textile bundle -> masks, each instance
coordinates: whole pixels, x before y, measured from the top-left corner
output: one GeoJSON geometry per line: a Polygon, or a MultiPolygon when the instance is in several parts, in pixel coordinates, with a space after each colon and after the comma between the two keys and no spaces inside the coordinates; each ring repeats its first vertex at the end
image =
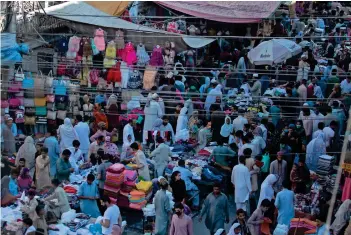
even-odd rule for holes
{"type": "Polygon", "coordinates": [[[130,204],[129,205],[130,208],[141,210],[146,204],[147,203],[145,193],[142,191],[138,190],[134,190],[130,192],[129,199],[130,204]]]}
{"type": "Polygon", "coordinates": [[[112,164],[109,168],[107,168],[106,178],[104,186],[104,194],[110,197],[111,201],[115,204],[117,202],[117,198],[119,194],[120,188],[124,181],[125,176],[124,175],[125,166],[121,164],[112,164]]]}
{"type": "Polygon", "coordinates": [[[323,155],[319,157],[318,162],[317,172],[315,172],[319,175],[329,175],[331,174],[333,170],[333,166],[335,163],[335,158],[331,156],[325,155],[323,155]]]}

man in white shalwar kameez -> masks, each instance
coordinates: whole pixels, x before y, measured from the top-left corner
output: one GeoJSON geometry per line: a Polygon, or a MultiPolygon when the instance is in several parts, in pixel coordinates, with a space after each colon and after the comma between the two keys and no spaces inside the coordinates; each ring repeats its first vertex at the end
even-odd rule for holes
{"type": "Polygon", "coordinates": [[[74,127],[75,130],[78,136],[80,144],[80,149],[86,161],[87,159],[88,161],[88,152],[90,144],[89,136],[90,134],[90,129],[88,124],[84,122],[83,123],[83,119],[81,115],[77,115],[76,118],[76,123],[77,123],[74,127]]]}
{"type": "Polygon", "coordinates": [[[129,122],[124,126],[123,131],[123,144],[128,143],[132,142],[131,143],[135,142],[135,138],[133,129],[132,124],[133,120],[131,118],[127,121],[129,122]],[[131,141],[128,140],[128,136],[130,135],[131,139],[131,141]]]}
{"type": "Polygon", "coordinates": [[[245,165],[245,157],[246,156],[242,155],[239,158],[239,164],[234,167],[232,171],[231,182],[233,183],[235,192],[235,198],[236,208],[237,210],[241,208],[245,211],[248,211],[247,205],[249,201],[249,196],[252,191],[250,177],[250,173],[248,169],[245,165]]]}
{"type": "Polygon", "coordinates": [[[244,115],[244,111],[243,110],[239,110],[238,117],[233,120],[233,127],[235,131],[235,132],[239,130],[243,131],[244,125],[248,123],[248,120],[242,115],[244,115]]]}
{"type": "Polygon", "coordinates": [[[156,93],[152,95],[152,99],[149,104],[146,105],[144,109],[145,119],[144,123],[143,136],[143,144],[146,144],[146,140],[148,135],[148,131],[152,131],[154,126],[154,123],[157,118],[162,118],[163,114],[162,110],[158,102],[157,103],[158,97],[158,96],[156,93]]]}

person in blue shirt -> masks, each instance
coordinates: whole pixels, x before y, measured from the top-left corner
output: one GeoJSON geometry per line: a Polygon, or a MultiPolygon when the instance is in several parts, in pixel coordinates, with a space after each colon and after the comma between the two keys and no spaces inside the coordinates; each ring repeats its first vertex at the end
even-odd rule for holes
{"type": "Polygon", "coordinates": [[[275,204],[275,205],[278,210],[278,224],[283,224],[289,226],[290,226],[291,219],[294,218],[294,192],[288,189],[289,185],[289,181],[285,180],[284,179],[282,186],[283,186],[283,190],[278,193],[276,197],[275,204]]]}
{"type": "Polygon", "coordinates": [[[56,163],[59,157],[60,151],[60,149],[58,141],[56,135],[57,135],[56,130],[57,129],[52,129],[50,133],[50,136],[45,139],[44,144],[45,147],[48,148],[48,155],[50,159],[50,174],[51,176],[55,176],[56,174],[56,163]]]}
{"type": "Polygon", "coordinates": [[[19,175],[19,173],[17,169],[12,169],[14,170],[11,170],[9,185],[9,191],[12,195],[17,196],[19,193],[19,189],[17,179],[19,175]]]}
{"type": "Polygon", "coordinates": [[[98,93],[95,97],[95,103],[102,104],[104,103],[106,105],[107,98],[106,98],[105,94],[101,91],[99,91],[99,95],[98,93]]]}
{"type": "Polygon", "coordinates": [[[179,171],[181,175],[181,180],[182,178],[185,182],[186,187],[186,191],[189,197],[190,197],[194,198],[192,199],[193,209],[198,209],[199,207],[199,191],[197,186],[191,181],[192,177],[192,173],[189,169],[185,168],[185,161],[181,159],[181,160],[178,161],[178,166],[176,167],[174,167],[173,172],[178,171],[179,171]]]}
{"type": "Polygon", "coordinates": [[[78,191],[78,197],[80,200],[80,207],[82,212],[94,218],[96,218],[101,215],[96,200],[99,199],[99,193],[97,185],[95,181],[95,177],[93,174],[89,174],[86,181],[81,184],[78,191]]]}

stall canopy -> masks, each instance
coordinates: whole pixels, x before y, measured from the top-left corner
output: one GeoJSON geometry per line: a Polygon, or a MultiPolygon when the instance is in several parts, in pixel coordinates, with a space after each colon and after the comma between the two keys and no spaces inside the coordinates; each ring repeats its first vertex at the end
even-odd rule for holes
{"type": "Polygon", "coordinates": [[[196,2],[192,1],[187,2],[183,1],[156,1],[156,3],[180,12],[190,15],[210,20],[231,23],[256,23],[261,21],[262,19],[270,17],[272,13],[274,13],[281,3],[280,1],[236,1],[200,1],[196,2]]]}
{"type": "Polygon", "coordinates": [[[117,16],[119,16],[123,14],[123,13],[127,8],[130,2],[128,1],[86,1],[86,3],[110,15],[117,16]]]}
{"type": "Polygon", "coordinates": [[[140,25],[121,19],[117,17],[113,17],[101,10],[96,8],[90,3],[75,1],[70,1],[65,3],[46,8],[44,10],[39,10],[39,13],[44,14],[69,21],[85,24],[78,27],[76,23],[71,25],[80,31],[91,30],[90,25],[104,28],[119,29],[123,29],[127,30],[126,36],[127,40],[130,40],[135,43],[146,43],[141,40],[147,40],[148,43],[154,45],[159,44],[167,40],[175,42],[179,49],[186,49],[187,46],[194,48],[200,48],[214,41],[216,39],[209,38],[197,37],[171,33],[153,28],[140,25]],[[144,39],[145,33],[153,33],[153,35],[149,35],[144,39]]]}

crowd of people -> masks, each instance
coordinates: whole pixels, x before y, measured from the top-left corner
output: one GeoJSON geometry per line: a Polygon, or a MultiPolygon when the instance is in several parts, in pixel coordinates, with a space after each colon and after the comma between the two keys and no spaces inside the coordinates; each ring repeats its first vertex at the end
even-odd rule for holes
{"type": "MultiPolygon", "coordinates": [[[[214,56],[222,65],[229,64],[236,68],[234,72],[230,70],[184,73],[180,71],[161,76],[158,87],[153,87],[147,95],[142,124],[136,124],[131,117],[124,126],[109,127],[109,119],[105,113],[106,103],[94,103],[93,117],[77,115],[73,120],[66,118],[60,128],[49,131],[41,147],[30,135],[26,137],[23,144],[17,150],[15,141],[16,125],[10,117],[5,117],[2,127],[1,188],[1,206],[7,206],[17,201],[24,191],[30,201],[21,201],[21,209],[27,216],[23,221],[25,234],[48,234],[48,224],[58,221],[64,213],[71,209],[62,184],[70,180],[70,176],[92,166],[97,166],[97,175],[89,174],[79,188],[78,195],[82,212],[95,218],[102,215],[101,225],[103,234],[121,234],[122,217],[120,210],[103,191],[107,168],[118,162],[126,164],[133,163],[140,179],[147,181],[157,179],[154,201],[156,214],[155,235],[188,235],[197,234],[193,230],[193,221],[189,214],[189,210],[199,213],[198,221],[203,221],[211,234],[250,235],[271,234],[282,225],[289,230],[292,219],[296,216],[296,195],[314,195],[312,219],[317,222],[316,235],[329,234],[337,235],[350,234],[350,221],[351,204],[349,199],[344,201],[332,219],[330,230],[325,224],[332,194],[321,196],[324,189],[318,182],[319,156],[330,155],[338,165],[350,106],[351,82],[349,71],[350,53],[345,45],[350,33],[350,25],[343,20],[342,10],[321,4],[316,7],[318,13],[329,18],[290,20],[285,13],[281,19],[277,19],[270,35],[283,37],[292,36],[297,43],[308,41],[301,54],[290,59],[282,66],[278,75],[272,72],[274,68],[266,66],[259,68],[252,65],[247,56],[250,49],[250,43],[226,45],[214,56]],[[215,142],[215,146],[208,159],[208,164],[218,170],[224,181],[214,183],[212,192],[202,199],[192,172],[181,158],[169,177],[164,172],[173,155],[170,147],[176,143],[186,143],[189,151],[196,155],[215,142]],[[325,32],[326,41],[318,50],[313,38],[315,30],[321,27],[325,32]],[[51,194],[39,200],[34,197],[47,188],[51,188],[51,194]],[[322,73],[319,69],[317,60],[328,61],[322,73]],[[234,202],[236,210],[234,221],[230,216],[230,206],[234,202]],[[166,191],[171,191],[175,204],[172,209],[166,191]],[[305,20],[307,30],[298,31],[305,20]],[[224,226],[229,222],[231,226],[227,233],[224,226]],[[15,154],[15,162],[8,160],[15,154]]],[[[299,7],[301,15],[308,14],[309,4],[299,7]]],[[[215,66],[209,59],[205,59],[202,66],[211,68],[215,66]]],[[[115,94],[108,99],[117,99],[115,94]]]]}

